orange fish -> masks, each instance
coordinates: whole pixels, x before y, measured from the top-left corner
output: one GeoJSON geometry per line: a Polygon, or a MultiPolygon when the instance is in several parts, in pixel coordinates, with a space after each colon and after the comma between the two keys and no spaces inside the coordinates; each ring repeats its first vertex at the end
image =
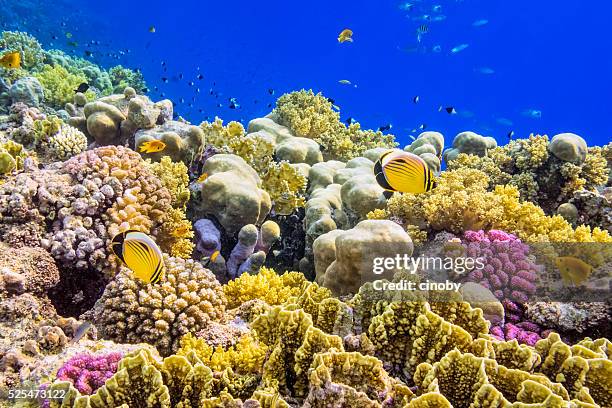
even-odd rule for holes
{"type": "Polygon", "coordinates": [[[202,183],[205,182],[208,177],[208,173],[204,173],[200,175],[197,180],[198,183],[202,183]]]}
{"type": "Polygon", "coordinates": [[[338,42],[342,43],[347,42],[353,42],[352,36],[353,34],[352,30],[348,29],[344,29],[339,35],[338,38],[338,42]]]}
{"type": "Polygon", "coordinates": [[[172,231],[171,234],[172,236],[180,238],[184,237],[189,234],[190,230],[191,231],[188,225],[181,225],[172,231]]]}
{"type": "Polygon", "coordinates": [[[140,153],[141,152],[148,153],[152,153],[159,152],[165,149],[166,145],[164,142],[157,140],[151,140],[153,141],[148,141],[141,144],[139,148],[140,153]]]}
{"type": "Polygon", "coordinates": [[[21,57],[20,52],[16,51],[14,52],[10,52],[5,54],[0,57],[0,66],[7,68],[13,69],[20,68],[21,66],[21,57]]]}
{"type": "Polygon", "coordinates": [[[203,263],[204,267],[208,267],[211,263],[214,263],[217,258],[220,254],[220,252],[221,251],[217,250],[213,252],[209,257],[203,258],[203,263]]]}

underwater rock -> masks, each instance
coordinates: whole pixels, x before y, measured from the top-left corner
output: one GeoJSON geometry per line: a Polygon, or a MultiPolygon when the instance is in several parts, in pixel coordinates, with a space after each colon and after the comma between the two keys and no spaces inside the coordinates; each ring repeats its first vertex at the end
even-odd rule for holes
{"type": "Polygon", "coordinates": [[[561,160],[579,165],[585,162],[588,150],[586,142],[582,137],[572,133],[562,133],[553,137],[548,147],[549,151],[556,157],[561,160]]]}
{"type": "Polygon", "coordinates": [[[9,90],[9,93],[12,103],[16,103],[21,102],[32,107],[39,107],[44,100],[44,89],[36,77],[25,77],[19,79],[12,84],[9,90]]]}
{"type": "Polygon", "coordinates": [[[458,134],[453,141],[452,147],[443,152],[443,160],[447,162],[454,160],[460,153],[473,154],[482,157],[487,155],[488,150],[496,147],[497,143],[494,138],[482,136],[470,131],[466,131],[458,134]]]}
{"type": "Polygon", "coordinates": [[[561,303],[563,302],[534,302],[526,305],[526,317],[541,326],[545,327],[549,327],[564,333],[573,333],[571,332],[583,333],[595,329],[600,328],[604,329],[600,336],[607,336],[611,335],[608,323],[612,317],[612,312],[609,305],[603,302],[561,303]]]}

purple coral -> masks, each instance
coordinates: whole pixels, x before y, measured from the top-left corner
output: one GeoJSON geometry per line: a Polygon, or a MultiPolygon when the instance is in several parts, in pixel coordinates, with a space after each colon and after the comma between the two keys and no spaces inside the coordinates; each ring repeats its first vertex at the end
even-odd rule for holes
{"type": "Polygon", "coordinates": [[[490,330],[490,334],[497,339],[503,341],[507,341],[515,339],[522,344],[526,344],[533,347],[537,341],[548,336],[551,330],[544,330],[538,325],[529,321],[525,321],[515,324],[509,323],[499,326],[493,326],[490,330]]]}
{"type": "Polygon", "coordinates": [[[523,243],[515,236],[499,230],[493,230],[486,232],[482,231],[466,231],[464,235],[464,243],[467,252],[466,257],[482,258],[484,266],[473,269],[464,280],[478,283],[492,291],[499,300],[524,304],[536,291],[535,281],[541,268],[529,258],[529,247],[523,243]]]}
{"type": "Polygon", "coordinates": [[[195,231],[196,241],[196,249],[204,256],[211,256],[215,251],[219,251],[221,248],[221,233],[211,220],[203,218],[196,221],[193,225],[195,231]]]}
{"type": "Polygon", "coordinates": [[[115,374],[118,368],[118,364],[122,357],[122,353],[111,353],[99,355],[94,355],[83,353],[74,356],[67,361],[58,371],[57,378],[64,381],[70,381],[81,394],[86,394],[91,395],[106,382],[106,380],[115,374]]]}
{"type": "Polygon", "coordinates": [[[529,247],[513,235],[499,230],[491,230],[487,232],[481,231],[466,231],[462,242],[465,246],[467,257],[482,259],[482,264],[471,271],[463,280],[477,283],[489,289],[502,304],[504,308],[505,322],[498,326],[491,327],[491,334],[501,340],[508,340],[515,339],[521,343],[532,345],[541,338],[542,328],[532,322],[526,321],[524,304],[535,294],[537,277],[542,268],[529,257],[529,247]]]}

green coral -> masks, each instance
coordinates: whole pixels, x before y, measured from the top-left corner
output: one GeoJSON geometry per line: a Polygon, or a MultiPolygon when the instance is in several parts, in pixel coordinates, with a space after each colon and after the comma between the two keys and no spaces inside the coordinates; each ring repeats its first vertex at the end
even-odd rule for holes
{"type": "Polygon", "coordinates": [[[24,69],[29,70],[34,70],[39,68],[43,64],[44,58],[44,52],[39,42],[32,36],[25,32],[13,31],[3,31],[0,37],[0,48],[8,52],[19,51],[21,55],[21,64],[24,69]]]}
{"type": "Polygon", "coordinates": [[[28,155],[22,145],[9,140],[7,142],[0,144],[0,175],[5,175],[17,170],[21,170],[23,167],[23,162],[28,155]]]}
{"type": "Polygon", "coordinates": [[[45,100],[53,107],[59,109],[63,108],[66,103],[72,102],[76,88],[82,83],[87,82],[87,78],[82,74],[77,74],[71,73],[65,68],[59,65],[44,65],[42,69],[34,74],[44,88],[45,100]]]}
{"type": "Polygon", "coordinates": [[[119,65],[111,68],[108,72],[109,78],[113,88],[112,94],[122,94],[125,88],[130,87],[136,90],[136,94],[145,94],[148,90],[143,76],[141,72],[137,70],[132,70],[119,65]]]}
{"type": "Polygon", "coordinates": [[[397,144],[393,135],[385,135],[379,131],[367,130],[361,129],[360,123],[353,123],[346,127],[343,123],[339,123],[333,131],[324,133],[314,139],[324,148],[323,153],[324,157],[328,160],[337,160],[346,161],[363,155],[365,151],[375,148],[396,148],[397,144]]]}

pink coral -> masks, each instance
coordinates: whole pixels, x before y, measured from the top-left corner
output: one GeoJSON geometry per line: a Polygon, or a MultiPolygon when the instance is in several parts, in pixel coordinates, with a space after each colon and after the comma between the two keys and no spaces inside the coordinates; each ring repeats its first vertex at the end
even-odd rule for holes
{"type": "Polygon", "coordinates": [[[116,373],[118,364],[122,357],[121,353],[111,353],[99,355],[84,354],[76,355],[68,360],[58,371],[57,376],[58,379],[72,382],[76,389],[82,394],[92,394],[99,388],[104,385],[106,380],[116,373]]]}
{"type": "Polygon", "coordinates": [[[493,230],[486,232],[482,231],[466,231],[464,235],[464,243],[468,257],[483,259],[484,267],[473,269],[464,280],[478,283],[491,290],[496,297],[502,301],[525,303],[536,290],[535,282],[541,266],[535,264],[529,257],[529,247],[523,243],[515,236],[499,230],[493,230]]]}
{"type": "Polygon", "coordinates": [[[550,330],[543,330],[536,324],[532,322],[526,321],[517,324],[509,323],[499,326],[495,326],[491,327],[490,332],[491,335],[501,341],[507,341],[515,339],[522,344],[526,344],[533,347],[537,341],[548,336],[550,330]]]}

